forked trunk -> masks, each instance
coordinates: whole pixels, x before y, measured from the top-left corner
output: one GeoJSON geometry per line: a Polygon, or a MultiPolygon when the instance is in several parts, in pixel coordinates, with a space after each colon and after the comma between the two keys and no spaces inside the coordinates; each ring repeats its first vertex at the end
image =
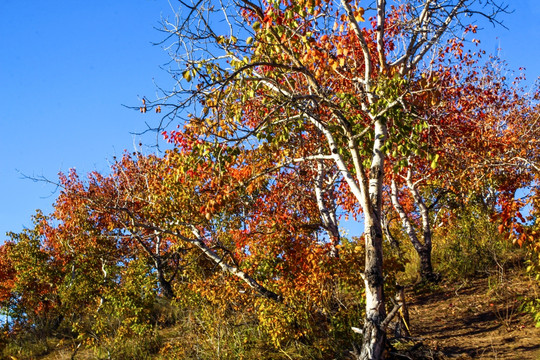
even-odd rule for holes
{"type": "Polygon", "coordinates": [[[172,299],[176,296],[170,282],[166,280],[164,275],[162,272],[158,272],[158,281],[164,297],[168,299],[172,299]]]}
{"type": "Polygon", "coordinates": [[[154,260],[154,261],[158,276],[158,279],[159,285],[162,291],[163,296],[168,299],[173,299],[175,296],[174,291],[172,287],[171,282],[166,280],[163,267],[163,262],[161,258],[157,256],[154,260]]]}

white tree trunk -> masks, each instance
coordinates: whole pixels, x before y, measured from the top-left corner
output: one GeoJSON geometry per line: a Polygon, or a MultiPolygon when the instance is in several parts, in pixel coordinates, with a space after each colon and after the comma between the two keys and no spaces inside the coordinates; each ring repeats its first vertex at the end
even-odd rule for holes
{"type": "Polygon", "coordinates": [[[383,253],[382,248],[383,236],[381,223],[382,207],[382,183],[384,175],[384,154],[381,150],[387,135],[386,125],[382,119],[378,119],[375,123],[375,139],[373,147],[373,156],[370,170],[369,191],[369,209],[364,209],[365,223],[365,267],[364,278],[366,293],[366,314],[363,332],[363,341],[360,359],[365,360],[374,360],[381,359],[385,345],[386,337],[385,330],[383,323],[386,319],[386,313],[383,288],[384,284],[383,267],[383,253]]]}

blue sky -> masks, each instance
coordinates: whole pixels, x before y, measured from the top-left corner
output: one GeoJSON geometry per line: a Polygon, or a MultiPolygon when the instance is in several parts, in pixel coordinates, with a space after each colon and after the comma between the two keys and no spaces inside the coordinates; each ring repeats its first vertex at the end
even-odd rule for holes
{"type": "Polygon", "coordinates": [[[58,172],[74,167],[82,173],[94,170],[106,171],[113,156],[122,154],[125,149],[132,150],[138,142],[151,143],[156,137],[141,139],[131,134],[145,129],[144,121],[155,121],[155,115],[142,115],[121,105],[138,105],[140,96],[155,97],[154,79],[162,85],[167,83],[168,76],[159,67],[168,61],[168,55],[159,47],[151,44],[162,39],[163,34],[157,31],[161,17],[171,14],[169,2],[161,0],[112,1],[50,0],[46,1],[26,0],[0,0],[0,151],[0,242],[5,231],[19,231],[25,226],[31,226],[30,218],[37,207],[49,212],[57,194],[50,194],[56,187],[23,179],[21,174],[46,177],[56,181],[58,172]]]}
{"type": "MultiPolygon", "coordinates": [[[[54,186],[23,179],[21,173],[30,176],[42,176],[55,180],[59,171],[75,168],[82,173],[95,170],[106,172],[113,156],[122,154],[125,149],[131,150],[140,142],[151,144],[155,137],[138,137],[131,134],[145,129],[144,122],[156,120],[156,115],[142,115],[121,105],[138,105],[140,96],[154,98],[155,90],[154,81],[166,87],[169,78],[160,67],[168,61],[168,55],[159,47],[151,44],[162,40],[163,34],[155,30],[162,16],[171,16],[171,4],[177,7],[178,1],[154,0],[72,1],[48,0],[0,0],[0,154],[0,242],[5,238],[4,233],[8,231],[18,232],[25,226],[31,226],[30,218],[38,207],[48,213],[56,196],[54,186]]],[[[492,52],[500,45],[502,55],[513,68],[526,67],[529,80],[540,76],[540,0],[511,0],[510,4],[516,11],[502,19],[509,29],[487,25],[480,35],[485,49],[492,52]]]]}

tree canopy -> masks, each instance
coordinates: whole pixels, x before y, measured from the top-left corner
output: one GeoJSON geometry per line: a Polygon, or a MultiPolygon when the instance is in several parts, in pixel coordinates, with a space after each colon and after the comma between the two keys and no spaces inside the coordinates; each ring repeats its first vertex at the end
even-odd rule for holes
{"type": "Polygon", "coordinates": [[[487,56],[474,39],[476,15],[493,22],[507,9],[496,1],[446,0],[356,2],[352,1],[278,1],[184,2],[175,21],[163,21],[167,44],[177,68],[170,71],[177,84],[156,100],[143,99],[140,112],[154,111],[164,116],[157,127],[172,148],[159,155],[127,154],[115,161],[109,174],[91,173],[84,179],[74,171],[60,176],[61,192],[50,215],[35,215],[35,228],[14,235],[0,250],[0,302],[14,320],[13,331],[30,328],[68,326],[81,340],[97,342],[112,331],[104,325],[105,318],[119,318],[114,334],[143,333],[151,329],[153,303],[159,298],[182,303],[205,300],[221,313],[232,307],[254,315],[275,346],[297,339],[315,344],[325,356],[342,356],[349,338],[361,344],[357,359],[382,359],[388,327],[404,303],[389,304],[385,291],[394,290],[396,273],[402,269],[403,259],[383,243],[384,238],[397,245],[395,230],[410,240],[420,259],[420,275],[426,281],[438,281],[431,260],[434,227],[445,226],[459,208],[478,200],[502,231],[538,251],[537,230],[538,192],[538,94],[525,91],[521,85],[522,75],[510,79],[503,61],[487,56]],[[362,219],[364,231],[351,237],[343,235],[342,217],[362,219]],[[517,190],[531,188],[525,201],[516,200],[517,190]],[[519,211],[527,202],[533,209],[527,219],[519,211]],[[360,340],[351,328],[363,328],[360,340]]]}

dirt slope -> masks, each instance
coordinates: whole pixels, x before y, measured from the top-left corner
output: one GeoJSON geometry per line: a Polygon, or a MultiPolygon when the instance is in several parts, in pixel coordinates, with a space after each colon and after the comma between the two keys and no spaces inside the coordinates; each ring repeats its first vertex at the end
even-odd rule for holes
{"type": "Polygon", "coordinates": [[[432,352],[434,359],[501,359],[540,360],[540,328],[535,327],[530,315],[520,313],[518,308],[520,296],[538,296],[538,284],[527,278],[514,275],[501,277],[481,278],[455,284],[441,285],[440,290],[428,295],[414,296],[410,307],[412,336],[422,338],[421,342],[432,352]]]}

